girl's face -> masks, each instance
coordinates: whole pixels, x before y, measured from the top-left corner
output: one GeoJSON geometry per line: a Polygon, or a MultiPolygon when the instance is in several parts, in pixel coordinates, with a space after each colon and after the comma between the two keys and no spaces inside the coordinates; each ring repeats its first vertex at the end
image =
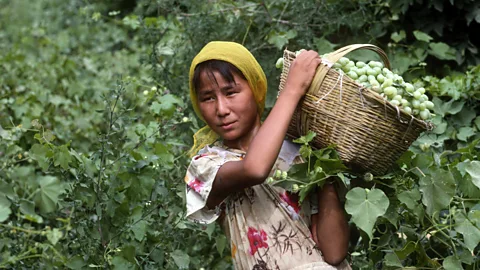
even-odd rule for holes
{"type": "Polygon", "coordinates": [[[244,150],[248,149],[248,145],[260,126],[260,119],[256,102],[252,91],[247,81],[233,72],[234,82],[230,83],[223,78],[217,70],[211,73],[215,78],[211,78],[208,71],[205,71],[200,74],[200,86],[197,90],[197,96],[200,112],[210,128],[220,136],[226,146],[238,149],[244,150]]]}

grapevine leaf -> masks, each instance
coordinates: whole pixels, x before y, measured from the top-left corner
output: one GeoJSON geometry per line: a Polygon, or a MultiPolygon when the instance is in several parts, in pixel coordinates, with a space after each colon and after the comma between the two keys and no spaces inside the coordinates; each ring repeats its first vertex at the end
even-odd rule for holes
{"type": "Polygon", "coordinates": [[[69,258],[66,264],[65,265],[70,269],[75,269],[73,270],[82,269],[86,264],[86,263],[84,259],[80,255],[76,255],[76,256],[69,258]]]}
{"type": "Polygon", "coordinates": [[[9,198],[12,199],[14,198],[16,194],[15,193],[12,187],[8,183],[1,181],[0,184],[0,196],[3,195],[4,195],[9,198]]]}
{"type": "Polygon", "coordinates": [[[463,213],[458,212],[455,216],[455,230],[459,233],[463,235],[464,241],[468,249],[472,252],[474,252],[474,250],[480,241],[480,230],[469,220],[474,220],[478,226],[480,223],[480,218],[472,213],[472,211],[479,211],[477,210],[471,210],[468,214],[469,219],[467,219],[463,213]]]}
{"type": "Polygon", "coordinates": [[[471,126],[472,120],[476,118],[476,113],[475,109],[470,106],[464,106],[460,112],[453,117],[450,121],[454,126],[455,127],[467,127],[471,126]]]}
{"type": "Polygon", "coordinates": [[[399,31],[401,32],[395,32],[391,34],[390,38],[396,43],[397,43],[406,38],[406,34],[404,30],[399,31]]]}
{"type": "Polygon", "coordinates": [[[39,190],[36,196],[35,201],[36,204],[40,209],[43,213],[47,213],[52,212],[56,209],[56,203],[57,205],[59,195],[65,192],[65,188],[56,177],[50,176],[42,176],[37,179],[40,185],[39,190]]]}
{"type": "Polygon", "coordinates": [[[398,194],[397,198],[398,196],[399,201],[406,205],[409,209],[413,210],[415,209],[417,205],[417,201],[421,199],[421,195],[418,189],[413,189],[412,190],[404,191],[399,194],[398,194]]]}
{"type": "Polygon", "coordinates": [[[465,101],[456,101],[453,99],[447,102],[443,102],[442,100],[435,96],[432,100],[435,106],[434,105],[434,110],[435,114],[437,114],[443,117],[449,114],[453,114],[452,115],[456,114],[461,111],[465,103],[465,101]]]}
{"type": "Polygon", "coordinates": [[[54,245],[63,237],[63,232],[58,229],[59,228],[55,228],[52,230],[47,231],[46,236],[49,241],[54,245]]]}
{"type": "Polygon", "coordinates": [[[172,258],[173,258],[176,265],[181,269],[187,269],[190,263],[190,258],[188,254],[183,251],[177,249],[170,254],[172,258]]]}
{"type": "Polygon", "coordinates": [[[119,256],[114,256],[112,260],[113,269],[116,270],[131,270],[135,269],[135,265],[124,258],[125,257],[119,256]]]}
{"type": "Polygon", "coordinates": [[[470,198],[475,198],[480,196],[480,188],[475,185],[473,181],[471,176],[467,173],[466,169],[467,165],[469,165],[471,161],[469,160],[465,160],[465,161],[458,163],[454,169],[452,167],[452,173],[453,173],[458,184],[458,187],[461,192],[466,196],[470,198]]]}
{"type": "Polygon", "coordinates": [[[419,182],[420,186],[419,188],[423,195],[422,200],[423,204],[427,207],[427,212],[430,216],[436,211],[441,210],[449,204],[451,199],[455,193],[455,182],[453,176],[450,171],[446,171],[436,167],[431,167],[429,174],[424,177],[421,177],[419,182]]]}
{"type": "Polygon", "coordinates": [[[72,157],[66,145],[61,145],[63,146],[58,147],[54,155],[54,164],[55,166],[59,166],[60,165],[63,169],[67,170],[69,167],[68,163],[69,164],[72,160],[72,157]]]}
{"type": "Polygon", "coordinates": [[[480,187],[480,161],[473,161],[466,165],[465,167],[465,171],[470,175],[472,183],[476,185],[479,189],[480,187]]]}
{"type": "Polygon", "coordinates": [[[464,269],[459,259],[456,257],[452,255],[447,257],[446,257],[443,262],[443,266],[445,270],[457,270],[464,269]]]}
{"type": "Polygon", "coordinates": [[[464,142],[468,141],[468,140],[471,136],[475,135],[475,131],[470,127],[463,127],[459,129],[457,135],[456,135],[458,140],[464,141],[464,142]]]}
{"type": "Polygon", "coordinates": [[[225,236],[223,235],[218,235],[215,240],[216,244],[216,246],[217,250],[221,257],[222,255],[223,257],[223,252],[226,246],[227,240],[225,236]]]}
{"type": "Polygon", "coordinates": [[[427,34],[421,31],[417,30],[416,29],[413,33],[414,35],[417,40],[427,42],[427,43],[431,41],[433,38],[427,34]]]}
{"type": "Polygon", "coordinates": [[[297,32],[294,30],[290,30],[286,32],[280,31],[282,32],[277,32],[276,30],[272,30],[268,35],[268,43],[274,45],[279,49],[281,49],[287,44],[289,40],[294,38],[297,36],[297,32]]]}
{"type": "Polygon", "coordinates": [[[395,250],[395,254],[399,257],[400,260],[404,260],[409,254],[416,250],[417,246],[416,246],[415,242],[411,241],[409,241],[403,248],[399,250],[395,250]]]}
{"type": "Polygon", "coordinates": [[[456,59],[455,50],[446,44],[447,43],[440,42],[436,43],[430,43],[429,46],[431,50],[428,52],[432,55],[442,60],[454,60],[456,59]]]}
{"type": "Polygon", "coordinates": [[[145,220],[140,220],[140,221],[134,224],[131,228],[131,230],[134,234],[135,239],[138,241],[142,241],[142,240],[145,236],[146,231],[147,227],[147,224],[145,220]]]}
{"type": "Polygon", "coordinates": [[[313,189],[314,189],[315,185],[309,185],[305,188],[302,188],[299,193],[299,202],[302,203],[308,195],[309,194],[310,194],[313,189]]]}
{"type": "Polygon", "coordinates": [[[477,129],[477,131],[480,131],[480,116],[479,116],[475,118],[474,123],[477,129]]]}
{"type": "Polygon", "coordinates": [[[161,96],[159,101],[160,102],[154,101],[150,107],[150,110],[156,114],[164,114],[167,116],[171,116],[173,113],[175,109],[175,105],[183,106],[183,101],[179,98],[178,97],[171,94],[166,94],[168,95],[161,96]]]}
{"type": "Polygon", "coordinates": [[[361,229],[368,234],[370,239],[374,238],[372,232],[375,223],[378,217],[384,215],[389,205],[389,201],[383,191],[376,189],[369,190],[356,187],[349,191],[346,196],[346,202],[345,209],[352,217],[352,221],[361,229]]]}
{"type": "Polygon", "coordinates": [[[308,159],[308,157],[310,157],[312,153],[312,148],[308,145],[304,144],[306,145],[302,145],[299,150],[299,153],[303,158],[308,159]]]}
{"type": "Polygon", "coordinates": [[[1,194],[0,195],[0,222],[3,222],[8,219],[9,215],[11,214],[11,210],[10,208],[11,202],[7,199],[5,195],[1,194]]]}
{"type": "Polygon", "coordinates": [[[338,44],[334,44],[332,43],[328,40],[326,38],[322,37],[323,38],[314,38],[314,43],[318,52],[321,54],[332,52],[334,49],[338,44]]]}
{"type": "Polygon", "coordinates": [[[316,135],[316,133],[312,131],[309,130],[307,134],[297,139],[293,140],[294,143],[304,144],[308,144],[316,135]]]}
{"type": "Polygon", "coordinates": [[[385,265],[387,266],[398,267],[402,268],[403,266],[400,260],[396,254],[394,253],[390,253],[386,254],[384,259],[385,261],[385,265]]]}
{"type": "Polygon", "coordinates": [[[398,228],[398,220],[399,216],[398,211],[398,203],[390,203],[385,214],[382,216],[385,218],[393,225],[396,227],[394,228],[398,228]]]}
{"type": "Polygon", "coordinates": [[[42,170],[45,171],[47,170],[49,165],[48,158],[49,154],[49,150],[48,146],[39,144],[35,144],[31,147],[30,152],[30,156],[37,161],[42,170]]]}
{"type": "Polygon", "coordinates": [[[43,223],[43,218],[37,214],[35,212],[35,205],[32,201],[22,200],[20,204],[20,212],[25,215],[22,217],[30,221],[38,223],[43,223]]]}
{"type": "Polygon", "coordinates": [[[134,246],[130,245],[124,245],[122,248],[120,253],[122,257],[126,259],[128,261],[132,263],[135,263],[136,249],[134,246]]]}
{"type": "Polygon", "coordinates": [[[154,153],[166,164],[172,164],[174,160],[174,156],[170,153],[169,149],[164,144],[160,143],[156,143],[154,153]]]}
{"type": "Polygon", "coordinates": [[[436,134],[441,134],[445,133],[445,132],[447,128],[447,123],[445,122],[444,122],[440,123],[441,124],[435,126],[435,128],[431,131],[436,134]]]}

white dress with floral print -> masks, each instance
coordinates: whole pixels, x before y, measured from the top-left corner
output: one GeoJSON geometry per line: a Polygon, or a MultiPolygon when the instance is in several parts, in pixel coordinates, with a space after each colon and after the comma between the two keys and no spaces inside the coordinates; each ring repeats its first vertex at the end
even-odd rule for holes
{"type": "MultiPolygon", "coordinates": [[[[201,150],[191,161],[185,178],[186,188],[187,218],[195,223],[210,224],[218,219],[227,237],[230,241],[233,263],[236,269],[351,269],[345,260],[340,266],[335,267],[325,263],[320,251],[316,247],[309,230],[309,215],[318,211],[307,202],[299,206],[296,194],[292,194],[279,187],[274,187],[268,184],[257,185],[227,197],[221,205],[215,209],[211,210],[206,207],[206,202],[218,169],[226,162],[241,160],[246,152],[228,148],[217,142],[212,146],[208,146],[201,150]]],[[[298,147],[291,142],[285,141],[273,170],[288,170],[298,157],[298,147]]]]}

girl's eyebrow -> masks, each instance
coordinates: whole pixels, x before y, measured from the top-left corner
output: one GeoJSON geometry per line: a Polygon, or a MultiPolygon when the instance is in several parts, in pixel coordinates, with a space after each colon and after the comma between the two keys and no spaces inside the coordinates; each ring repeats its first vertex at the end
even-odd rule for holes
{"type": "MultiPolygon", "coordinates": [[[[215,91],[211,89],[201,89],[198,91],[199,95],[205,95],[210,94],[215,91]]],[[[220,89],[222,91],[226,91],[231,89],[235,87],[237,85],[235,84],[230,84],[225,86],[220,89]]]]}

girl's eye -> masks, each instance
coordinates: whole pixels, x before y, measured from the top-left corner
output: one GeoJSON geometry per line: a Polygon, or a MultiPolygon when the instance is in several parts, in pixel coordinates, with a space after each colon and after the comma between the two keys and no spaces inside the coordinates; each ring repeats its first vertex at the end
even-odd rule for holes
{"type": "Polygon", "coordinates": [[[204,97],[200,100],[203,102],[214,100],[214,98],[210,96],[205,96],[207,97],[204,97]]]}
{"type": "Polygon", "coordinates": [[[235,94],[239,91],[229,91],[225,94],[228,96],[230,96],[235,94]]]}

